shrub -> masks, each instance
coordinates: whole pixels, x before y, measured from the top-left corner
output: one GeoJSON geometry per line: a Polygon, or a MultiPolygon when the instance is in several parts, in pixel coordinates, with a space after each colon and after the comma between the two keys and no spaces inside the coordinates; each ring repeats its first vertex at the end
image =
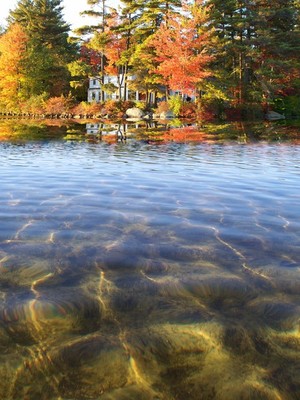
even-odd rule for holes
{"type": "Polygon", "coordinates": [[[59,114],[57,115],[69,113],[70,110],[73,103],[72,99],[70,97],[66,97],[62,96],[56,97],[52,97],[45,101],[44,107],[46,115],[47,114],[59,114]]]}
{"type": "Polygon", "coordinates": [[[44,114],[45,110],[45,102],[46,102],[48,98],[48,94],[45,92],[40,95],[32,96],[22,104],[21,108],[23,113],[36,114],[44,114]]]}
{"type": "Polygon", "coordinates": [[[121,111],[125,112],[127,109],[135,107],[135,101],[130,100],[127,100],[123,101],[118,101],[117,104],[117,108],[121,111]]]}
{"type": "Polygon", "coordinates": [[[189,102],[185,102],[181,105],[180,112],[180,116],[184,118],[194,118],[196,115],[197,107],[195,103],[189,102]]]}
{"type": "Polygon", "coordinates": [[[167,101],[161,101],[160,103],[159,101],[157,108],[155,110],[156,113],[161,114],[162,112],[166,112],[170,110],[170,107],[167,101]]]}
{"type": "Polygon", "coordinates": [[[145,102],[141,101],[135,101],[135,103],[134,107],[136,107],[142,110],[146,109],[145,108],[145,102]]]}
{"type": "Polygon", "coordinates": [[[126,110],[135,106],[135,102],[133,101],[128,100],[124,101],[120,100],[120,101],[111,100],[107,100],[104,104],[104,106],[103,113],[109,116],[109,117],[113,117],[122,118],[126,111],[126,110]]]}
{"type": "Polygon", "coordinates": [[[183,104],[183,100],[181,96],[177,95],[173,95],[175,96],[170,96],[169,100],[168,98],[168,103],[171,111],[173,112],[175,116],[179,116],[180,114],[180,110],[183,104]]]}
{"type": "Polygon", "coordinates": [[[281,98],[279,98],[275,99],[274,104],[274,110],[278,112],[283,114],[288,117],[296,117],[300,115],[300,97],[298,96],[290,95],[292,96],[288,96],[281,98]]]}
{"type": "Polygon", "coordinates": [[[101,103],[97,103],[93,102],[92,103],[86,102],[82,102],[72,108],[71,113],[77,115],[82,115],[86,116],[93,115],[97,115],[102,113],[103,106],[101,103]]]}

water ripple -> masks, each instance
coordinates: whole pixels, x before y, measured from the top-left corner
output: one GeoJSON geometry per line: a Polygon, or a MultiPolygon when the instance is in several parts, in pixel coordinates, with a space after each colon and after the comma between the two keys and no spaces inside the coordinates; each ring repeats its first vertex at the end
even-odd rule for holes
{"type": "Polygon", "coordinates": [[[295,399],[300,396],[299,321],[300,263],[299,240],[300,146],[260,143],[248,145],[230,144],[184,144],[172,143],[157,145],[135,141],[113,145],[54,141],[49,143],[0,144],[1,165],[0,218],[0,398],[5,400],[24,399],[94,399],[109,400],[132,399],[147,400],[200,399],[232,400],[249,399],[295,399]]]}

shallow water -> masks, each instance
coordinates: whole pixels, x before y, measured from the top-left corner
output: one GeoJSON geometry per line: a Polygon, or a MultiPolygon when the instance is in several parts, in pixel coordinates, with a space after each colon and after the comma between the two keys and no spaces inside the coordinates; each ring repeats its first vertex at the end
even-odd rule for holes
{"type": "Polygon", "coordinates": [[[288,142],[224,143],[185,143],[167,142],[160,144],[131,140],[111,144],[56,140],[0,143],[0,221],[0,399],[19,399],[184,400],[213,399],[300,399],[300,332],[299,328],[300,294],[300,146],[288,142]]]}

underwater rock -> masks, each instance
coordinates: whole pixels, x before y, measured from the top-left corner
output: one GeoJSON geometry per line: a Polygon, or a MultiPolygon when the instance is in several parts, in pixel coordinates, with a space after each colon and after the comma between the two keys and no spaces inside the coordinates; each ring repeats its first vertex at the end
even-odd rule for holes
{"type": "Polygon", "coordinates": [[[223,340],[225,347],[230,349],[231,352],[242,355],[248,352],[253,352],[254,346],[250,336],[248,330],[241,326],[234,325],[230,326],[224,328],[224,336],[223,340]]]}
{"type": "Polygon", "coordinates": [[[122,387],[132,381],[130,377],[130,369],[129,356],[125,348],[118,338],[105,336],[107,337],[96,334],[76,340],[72,343],[68,343],[65,347],[60,348],[56,353],[51,356],[52,362],[61,372],[60,378],[59,389],[60,393],[68,398],[81,399],[97,398],[106,391],[122,387]]]}
{"type": "Polygon", "coordinates": [[[257,299],[249,304],[247,308],[247,312],[258,317],[270,326],[274,328],[278,328],[287,330],[292,328],[296,326],[299,320],[299,307],[297,307],[293,304],[283,300],[281,301],[278,299],[257,298],[257,299]]]}
{"type": "Polygon", "coordinates": [[[101,325],[103,317],[103,310],[98,300],[86,294],[82,288],[72,288],[64,291],[60,290],[47,292],[21,292],[17,295],[8,296],[6,302],[1,306],[0,313],[0,320],[10,338],[16,343],[27,346],[41,342],[45,340],[49,343],[57,341],[70,332],[84,334],[96,331],[101,325]]]}
{"type": "Polygon", "coordinates": [[[254,298],[257,294],[253,290],[244,280],[234,276],[223,274],[223,276],[204,276],[194,277],[194,279],[185,278],[183,281],[185,287],[189,292],[214,309],[227,309],[239,307],[254,298]]]}
{"type": "Polygon", "coordinates": [[[175,118],[175,116],[173,112],[171,111],[165,111],[160,114],[160,119],[164,120],[165,119],[171,119],[175,118]]]}

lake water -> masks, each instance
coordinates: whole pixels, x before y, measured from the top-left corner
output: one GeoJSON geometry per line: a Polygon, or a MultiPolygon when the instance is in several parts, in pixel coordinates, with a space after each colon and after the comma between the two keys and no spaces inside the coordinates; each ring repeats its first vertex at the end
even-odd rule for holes
{"type": "Polygon", "coordinates": [[[123,400],[247,400],[293,400],[300,397],[300,145],[292,141],[184,140],[142,140],[129,137],[125,140],[66,140],[65,139],[0,141],[0,399],[5,400],[80,399],[123,400]]]}

